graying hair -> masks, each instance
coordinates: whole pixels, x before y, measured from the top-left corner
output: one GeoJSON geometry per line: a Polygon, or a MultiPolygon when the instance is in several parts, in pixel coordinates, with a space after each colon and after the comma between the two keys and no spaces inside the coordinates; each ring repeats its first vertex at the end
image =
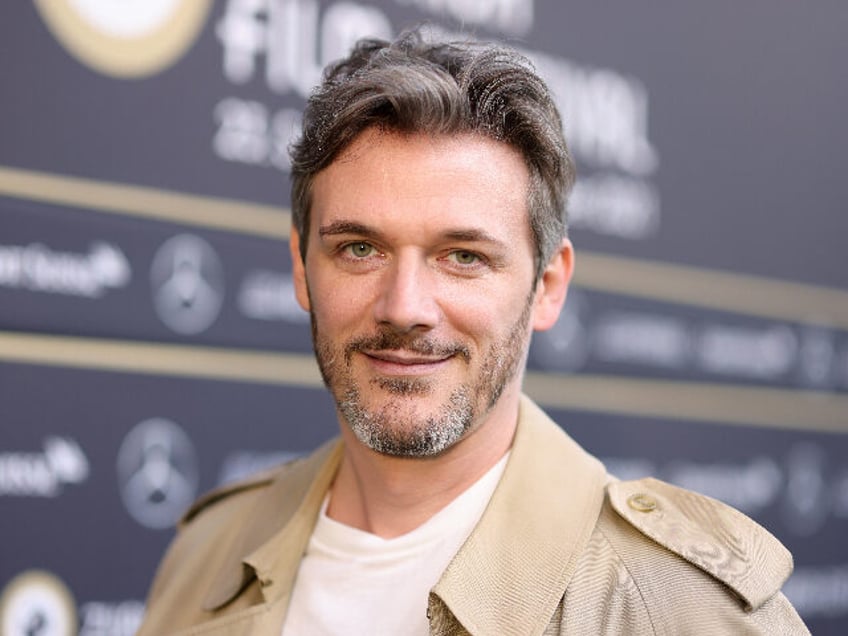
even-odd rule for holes
{"type": "Polygon", "coordinates": [[[301,258],[305,259],[308,236],[312,183],[316,174],[329,165],[365,129],[374,126],[392,132],[446,135],[469,133],[480,134],[506,143],[521,153],[529,172],[528,210],[535,250],[537,279],[566,234],[565,201],[575,178],[574,166],[563,135],[560,116],[549,90],[527,59],[515,51],[498,45],[469,42],[434,43],[425,41],[418,29],[406,32],[392,42],[375,39],[360,40],[349,56],[327,67],[322,82],[310,96],[304,114],[302,135],[292,146],[292,223],[300,235],[301,258]]]}

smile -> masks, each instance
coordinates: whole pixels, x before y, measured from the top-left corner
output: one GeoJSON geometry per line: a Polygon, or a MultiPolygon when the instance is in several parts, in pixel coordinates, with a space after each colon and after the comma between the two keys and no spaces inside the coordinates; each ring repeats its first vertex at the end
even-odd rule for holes
{"type": "Polygon", "coordinates": [[[441,370],[453,358],[454,354],[439,357],[425,356],[418,353],[393,350],[391,351],[362,351],[363,354],[373,368],[381,374],[402,376],[417,375],[426,375],[441,370]]]}

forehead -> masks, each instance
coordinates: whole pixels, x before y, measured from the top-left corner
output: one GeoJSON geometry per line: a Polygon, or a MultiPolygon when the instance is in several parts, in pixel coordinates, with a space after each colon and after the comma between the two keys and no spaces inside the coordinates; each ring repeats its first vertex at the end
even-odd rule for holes
{"type": "Polygon", "coordinates": [[[528,201],[529,173],[520,153],[506,143],[476,134],[441,135],[390,132],[372,128],[363,132],[326,168],[316,175],[312,188],[313,223],[319,221],[316,217],[357,214],[405,216],[435,222],[443,216],[464,216],[470,221],[516,221],[528,226],[528,201]]]}
{"type": "Polygon", "coordinates": [[[466,160],[486,158],[497,163],[501,167],[519,173],[526,172],[520,152],[505,142],[499,141],[479,133],[465,132],[450,134],[431,134],[424,132],[406,132],[372,126],[361,132],[334,160],[330,165],[347,163],[363,159],[370,152],[395,155],[399,158],[420,158],[437,157],[441,160],[448,159],[460,165],[466,160]]]}

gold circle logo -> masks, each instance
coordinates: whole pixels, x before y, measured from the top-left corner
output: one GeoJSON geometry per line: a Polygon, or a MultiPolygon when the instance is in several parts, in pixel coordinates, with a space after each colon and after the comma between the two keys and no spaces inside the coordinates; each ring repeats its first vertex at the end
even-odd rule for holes
{"type": "Polygon", "coordinates": [[[168,67],[181,57],[198,36],[204,25],[212,4],[212,0],[108,0],[35,0],[35,5],[51,32],[67,51],[80,61],[95,70],[107,75],[124,78],[138,78],[152,75],[168,67]]]}
{"type": "Polygon", "coordinates": [[[48,572],[39,570],[29,570],[18,575],[8,583],[0,596],[0,634],[7,636],[24,636],[37,633],[46,636],[73,636],[78,630],[76,606],[72,595],[64,583],[54,575],[48,572]]]}

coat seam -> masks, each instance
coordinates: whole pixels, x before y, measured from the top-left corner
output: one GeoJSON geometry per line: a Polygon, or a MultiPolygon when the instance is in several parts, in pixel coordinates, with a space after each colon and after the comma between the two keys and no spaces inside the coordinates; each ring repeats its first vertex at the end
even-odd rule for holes
{"type": "Polygon", "coordinates": [[[650,610],[650,606],[637,579],[605,530],[598,523],[598,531],[616,557],[619,562],[626,571],[638,593],[646,614],[650,622],[651,628],[654,635],[658,635],[653,616],[650,610]]]}

